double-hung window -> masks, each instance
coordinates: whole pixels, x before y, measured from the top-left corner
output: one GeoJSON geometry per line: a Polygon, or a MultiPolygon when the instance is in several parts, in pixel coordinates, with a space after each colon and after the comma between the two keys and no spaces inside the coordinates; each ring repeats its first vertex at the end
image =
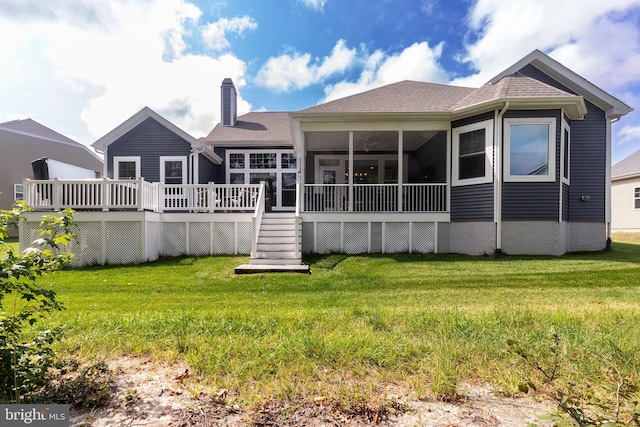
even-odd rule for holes
{"type": "Polygon", "coordinates": [[[492,155],[493,133],[493,120],[489,120],[453,129],[453,185],[457,186],[492,182],[492,155]]]}
{"type": "Polygon", "coordinates": [[[555,182],[556,124],[556,118],[509,118],[504,120],[505,124],[505,135],[504,180],[514,182],[555,182]]]}
{"type": "Polygon", "coordinates": [[[635,187],[634,190],[634,209],[640,209],[640,187],[635,187]]]}
{"type": "Polygon", "coordinates": [[[24,189],[23,184],[14,184],[14,201],[24,200],[24,189]]]}

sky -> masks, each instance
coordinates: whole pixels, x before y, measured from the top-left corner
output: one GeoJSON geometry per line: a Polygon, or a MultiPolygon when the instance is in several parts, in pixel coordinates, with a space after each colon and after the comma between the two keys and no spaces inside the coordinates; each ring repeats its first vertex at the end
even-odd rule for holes
{"type": "Polygon", "coordinates": [[[478,87],[537,48],[637,110],[613,124],[613,164],[640,149],[640,0],[190,0],[0,0],[0,122],[29,117],[79,142],[90,145],[147,105],[196,138],[207,135],[220,119],[220,84],[225,77],[232,78],[238,90],[238,113],[253,111],[293,111],[398,81],[410,80],[478,87]]]}

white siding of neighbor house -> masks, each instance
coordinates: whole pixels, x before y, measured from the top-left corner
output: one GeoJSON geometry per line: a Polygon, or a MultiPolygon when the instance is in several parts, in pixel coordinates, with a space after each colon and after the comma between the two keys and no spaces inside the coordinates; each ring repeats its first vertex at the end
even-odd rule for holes
{"type": "Polygon", "coordinates": [[[613,231],[640,231],[640,209],[634,209],[634,188],[640,187],[640,177],[636,178],[616,181],[612,182],[611,189],[611,195],[612,199],[611,204],[612,208],[611,225],[613,231]]]}

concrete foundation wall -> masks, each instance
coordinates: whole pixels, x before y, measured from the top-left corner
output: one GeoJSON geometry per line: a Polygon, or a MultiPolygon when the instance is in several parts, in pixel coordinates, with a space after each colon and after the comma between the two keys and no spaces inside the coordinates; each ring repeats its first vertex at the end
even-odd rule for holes
{"type": "Polygon", "coordinates": [[[459,222],[449,224],[450,232],[450,243],[449,252],[470,255],[476,255],[493,254],[496,249],[496,224],[492,222],[459,222]]]}

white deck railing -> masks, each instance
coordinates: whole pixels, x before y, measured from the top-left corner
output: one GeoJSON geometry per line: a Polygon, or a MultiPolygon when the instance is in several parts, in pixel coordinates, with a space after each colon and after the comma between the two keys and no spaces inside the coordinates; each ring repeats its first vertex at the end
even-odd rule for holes
{"type": "MultiPolygon", "coordinates": [[[[402,197],[398,196],[399,186],[395,184],[353,184],[353,200],[351,212],[447,212],[447,184],[442,184],[402,184],[402,197]]],[[[304,184],[303,206],[304,212],[346,212],[350,210],[349,203],[349,184],[328,185],[324,184],[304,184]]]]}
{"type": "Polygon", "coordinates": [[[128,180],[99,179],[93,180],[63,180],[56,179],[47,181],[35,180],[24,180],[24,199],[33,210],[58,210],[68,207],[79,210],[145,210],[157,212],[179,211],[184,212],[251,211],[255,209],[260,184],[242,184],[238,185],[209,183],[209,184],[171,185],[147,182],[142,179],[128,180]]]}

